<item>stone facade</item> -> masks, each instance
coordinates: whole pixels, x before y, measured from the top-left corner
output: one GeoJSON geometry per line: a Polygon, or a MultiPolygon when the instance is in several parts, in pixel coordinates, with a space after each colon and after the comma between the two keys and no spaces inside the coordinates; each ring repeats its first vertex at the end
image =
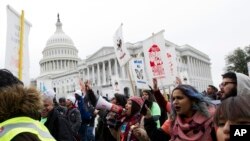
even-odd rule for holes
{"type": "MultiPolygon", "coordinates": [[[[39,77],[37,79],[37,86],[40,90],[46,87],[46,89],[54,89],[59,97],[66,96],[67,94],[71,94],[77,89],[79,89],[79,80],[85,81],[86,80],[90,80],[95,91],[104,96],[112,97],[114,92],[113,89],[114,79],[119,82],[121,91],[120,92],[129,96],[133,95],[131,82],[129,80],[129,74],[124,67],[120,67],[115,55],[114,49],[112,46],[108,47],[103,47],[90,56],[83,60],[79,59],[77,50],[69,36],[65,35],[62,29],[62,25],[59,18],[56,24],[57,30],[49,39],[43,52],[43,57],[40,63],[41,72],[39,77]]],[[[188,45],[179,46],[169,41],[165,40],[165,44],[166,48],[170,47],[174,47],[176,52],[177,72],[179,73],[186,72],[186,77],[183,81],[192,85],[200,91],[205,90],[209,84],[212,84],[211,65],[209,57],[200,51],[188,45]]],[[[134,57],[139,55],[143,57],[142,48],[142,42],[135,43],[126,43],[125,45],[128,49],[131,56],[134,57]]],[[[137,89],[136,94],[138,95],[139,91],[137,89]]]]}

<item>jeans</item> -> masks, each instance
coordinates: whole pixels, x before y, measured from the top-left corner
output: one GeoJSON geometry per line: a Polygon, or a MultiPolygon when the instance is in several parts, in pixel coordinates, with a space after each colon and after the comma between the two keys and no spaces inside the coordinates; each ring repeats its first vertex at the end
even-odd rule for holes
{"type": "Polygon", "coordinates": [[[81,137],[81,141],[95,141],[95,136],[94,138],[93,131],[94,127],[84,124],[81,124],[81,126],[79,130],[79,133],[81,137]]]}

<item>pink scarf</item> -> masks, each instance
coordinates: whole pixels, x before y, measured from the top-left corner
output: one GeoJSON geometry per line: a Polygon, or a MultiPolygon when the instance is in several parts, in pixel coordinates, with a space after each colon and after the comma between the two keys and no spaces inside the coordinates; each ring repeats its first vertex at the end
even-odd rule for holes
{"type": "Polygon", "coordinates": [[[174,123],[171,133],[171,140],[169,141],[212,141],[211,133],[213,126],[213,116],[216,108],[213,107],[209,108],[210,117],[206,117],[197,112],[187,121],[183,121],[178,115],[174,123]]]}

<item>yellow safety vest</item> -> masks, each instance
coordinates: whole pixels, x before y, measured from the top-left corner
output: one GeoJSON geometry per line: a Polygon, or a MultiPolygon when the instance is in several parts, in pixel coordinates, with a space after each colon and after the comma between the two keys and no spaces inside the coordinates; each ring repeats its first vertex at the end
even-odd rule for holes
{"type": "Polygon", "coordinates": [[[30,133],[37,135],[38,138],[42,141],[56,141],[45,126],[41,123],[40,122],[28,117],[15,117],[17,118],[12,118],[1,123],[0,124],[0,141],[8,141],[12,140],[15,136],[21,133],[27,132],[30,133]]]}

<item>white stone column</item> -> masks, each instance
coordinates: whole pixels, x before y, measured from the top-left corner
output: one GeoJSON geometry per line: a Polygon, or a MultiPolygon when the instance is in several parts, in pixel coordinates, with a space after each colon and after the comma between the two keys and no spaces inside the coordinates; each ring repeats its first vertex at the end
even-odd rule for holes
{"type": "Polygon", "coordinates": [[[87,75],[87,68],[83,69],[83,80],[84,82],[87,78],[88,80],[87,75]]]}
{"type": "Polygon", "coordinates": [[[115,73],[116,77],[118,77],[119,79],[118,68],[117,59],[116,58],[114,59],[115,65],[115,73]]]}
{"type": "Polygon", "coordinates": [[[61,69],[63,69],[63,60],[59,61],[61,62],[61,69]]]}
{"type": "MultiPolygon", "coordinates": [[[[200,60],[197,59],[197,63],[198,71],[198,76],[201,77],[201,71],[200,60]]],[[[200,85],[201,87],[201,84],[200,85]]]]}
{"type": "MultiPolygon", "coordinates": [[[[197,66],[198,70],[197,68],[198,77],[201,77],[200,68],[201,70],[200,64],[200,60],[197,59],[197,66]]],[[[201,85],[200,84],[200,86],[201,86],[201,85]]]]}
{"type": "Polygon", "coordinates": [[[97,83],[95,82],[94,71],[94,64],[92,64],[92,83],[97,83]]]}
{"type": "Polygon", "coordinates": [[[44,66],[42,62],[40,72],[43,72],[44,66]]]}
{"type": "Polygon", "coordinates": [[[195,58],[192,57],[192,67],[193,65],[192,69],[193,67],[193,72],[194,76],[197,76],[197,68],[196,64],[195,60],[196,62],[195,58]]]}
{"type": "Polygon", "coordinates": [[[51,71],[53,70],[52,64],[52,61],[49,61],[50,72],[51,71]]]}
{"type": "Polygon", "coordinates": [[[200,59],[199,63],[200,71],[200,77],[202,77],[203,79],[202,66],[202,61],[200,59]]]}
{"type": "Polygon", "coordinates": [[[206,68],[207,70],[206,66],[206,63],[205,61],[203,65],[204,69],[204,74],[207,79],[208,76],[206,70],[207,72],[206,68]]]}
{"type": "Polygon", "coordinates": [[[48,62],[49,66],[49,71],[53,70],[52,69],[51,61],[48,62]]]}
{"type": "Polygon", "coordinates": [[[88,65],[87,68],[87,79],[90,80],[90,70],[88,65]]]}
{"type": "Polygon", "coordinates": [[[195,69],[194,64],[194,60],[192,56],[190,60],[191,60],[192,75],[194,79],[195,74],[195,70],[193,69],[195,69]]]}
{"type": "Polygon", "coordinates": [[[102,66],[103,70],[103,85],[107,84],[106,83],[106,78],[105,65],[105,61],[103,61],[103,68],[102,66]]]}
{"type": "Polygon", "coordinates": [[[187,56],[187,60],[188,72],[189,76],[192,76],[192,72],[191,63],[190,56],[187,56]]]}
{"type": "Polygon", "coordinates": [[[122,78],[125,79],[126,79],[126,75],[125,71],[126,73],[125,69],[126,65],[122,67],[121,66],[122,74],[122,78]]]}
{"type": "Polygon", "coordinates": [[[60,69],[64,69],[62,67],[62,60],[59,61],[60,69]]]}
{"type": "Polygon", "coordinates": [[[52,65],[50,60],[48,63],[49,67],[49,71],[53,70],[52,69],[52,65]]]}
{"type": "Polygon", "coordinates": [[[207,65],[207,63],[204,64],[206,65],[204,65],[206,77],[209,77],[208,72],[207,68],[208,70],[207,65]]]}
{"type": "Polygon", "coordinates": [[[98,61],[97,66],[97,85],[100,86],[101,85],[100,80],[101,82],[100,71],[100,65],[98,61]]]}
{"type": "Polygon", "coordinates": [[[49,70],[52,71],[52,63],[53,62],[49,61],[49,70]]]}
{"type": "Polygon", "coordinates": [[[53,70],[56,70],[56,63],[57,62],[53,61],[53,70]]]}
{"type": "Polygon", "coordinates": [[[207,66],[208,66],[207,69],[209,78],[211,78],[212,77],[210,67],[209,63],[207,66]]]}
{"type": "Polygon", "coordinates": [[[203,68],[202,63],[203,65],[203,61],[200,61],[201,72],[201,76],[204,77],[203,68]]]}
{"type": "Polygon", "coordinates": [[[57,70],[57,61],[55,60],[54,62],[55,66],[55,70],[57,70]]]}
{"type": "Polygon", "coordinates": [[[61,60],[58,60],[58,68],[60,71],[61,67],[61,60]]]}
{"type": "Polygon", "coordinates": [[[50,71],[53,71],[53,61],[50,61],[50,71]]]}
{"type": "Polygon", "coordinates": [[[109,77],[113,76],[112,75],[111,64],[111,60],[108,61],[109,69],[109,77]]]}
{"type": "Polygon", "coordinates": [[[51,66],[52,66],[50,61],[48,61],[48,70],[51,71],[51,66]]]}

